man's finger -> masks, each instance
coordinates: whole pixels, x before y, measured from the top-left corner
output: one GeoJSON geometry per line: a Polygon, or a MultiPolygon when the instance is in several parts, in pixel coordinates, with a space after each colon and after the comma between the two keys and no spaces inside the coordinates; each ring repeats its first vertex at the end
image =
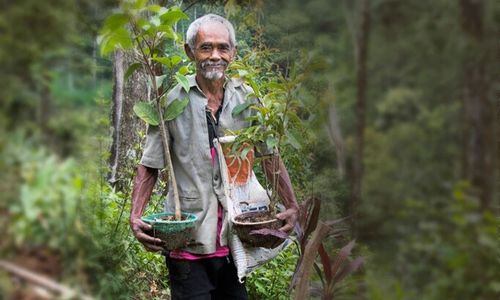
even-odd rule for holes
{"type": "Polygon", "coordinates": [[[144,233],[140,232],[141,233],[137,233],[136,238],[142,243],[156,244],[161,244],[162,242],[160,239],[156,238],[153,237],[144,233]]]}
{"type": "Polygon", "coordinates": [[[283,212],[276,214],[276,217],[280,219],[285,219],[291,216],[297,215],[297,210],[293,209],[288,209],[283,212]]]}
{"type": "Polygon", "coordinates": [[[286,225],[280,228],[279,230],[284,232],[288,233],[292,230],[293,226],[290,224],[286,224],[286,225]]]}
{"type": "Polygon", "coordinates": [[[286,211],[284,212],[283,212],[276,214],[276,217],[279,219],[283,219],[281,220],[288,218],[292,213],[293,212],[286,211]]]}
{"type": "Polygon", "coordinates": [[[143,230],[151,230],[152,228],[153,227],[149,224],[140,220],[140,222],[137,222],[137,225],[143,230]]]}
{"type": "Polygon", "coordinates": [[[155,252],[163,250],[163,247],[151,244],[145,243],[147,244],[143,244],[146,250],[150,251],[151,252],[155,252]]]}

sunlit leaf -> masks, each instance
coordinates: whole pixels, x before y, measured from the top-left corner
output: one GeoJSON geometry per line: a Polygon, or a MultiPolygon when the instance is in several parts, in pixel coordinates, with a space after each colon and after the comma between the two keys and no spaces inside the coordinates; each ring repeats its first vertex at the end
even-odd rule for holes
{"type": "Polygon", "coordinates": [[[136,2],[134,4],[133,8],[136,9],[140,9],[144,8],[146,3],[147,3],[147,0],[136,0],[136,2]]]}
{"type": "Polygon", "coordinates": [[[139,102],[134,105],[133,110],[137,116],[147,123],[147,124],[156,126],[160,123],[158,114],[154,104],[147,102],[139,102]]]}
{"type": "Polygon", "coordinates": [[[175,40],[176,38],[175,32],[173,30],[170,25],[161,25],[157,27],[157,29],[159,32],[163,32],[165,37],[170,39],[175,40]]]}
{"type": "Polygon", "coordinates": [[[171,63],[170,67],[173,67],[180,63],[182,60],[182,58],[180,56],[176,55],[172,56],[170,58],[171,63]]]}
{"type": "Polygon", "coordinates": [[[189,102],[189,98],[186,98],[182,100],[177,99],[173,100],[167,107],[165,111],[165,115],[164,119],[167,121],[170,121],[174,119],[180,115],[185,109],[189,102]]]}
{"type": "Polygon", "coordinates": [[[179,69],[178,73],[182,75],[185,75],[189,73],[189,68],[187,66],[183,66],[179,69]]]}
{"type": "Polygon", "coordinates": [[[113,31],[103,35],[99,40],[101,42],[100,49],[101,55],[105,56],[115,50],[116,48],[127,49],[132,48],[133,44],[130,34],[125,28],[118,28],[113,31]]]}
{"type": "Polygon", "coordinates": [[[157,13],[161,12],[159,11],[164,7],[160,7],[162,6],[155,4],[151,4],[153,5],[148,5],[146,9],[153,12],[157,13]]]}
{"type": "Polygon", "coordinates": [[[173,7],[167,12],[161,15],[160,18],[162,22],[163,25],[166,25],[171,26],[178,22],[179,20],[184,19],[189,19],[189,17],[177,7],[173,7]]]}
{"type": "Polygon", "coordinates": [[[257,98],[258,97],[260,96],[260,90],[257,84],[252,80],[250,80],[249,83],[253,90],[257,98]]]}
{"type": "Polygon", "coordinates": [[[122,13],[117,13],[119,14],[114,14],[110,16],[105,20],[103,28],[103,32],[106,31],[110,32],[115,30],[123,26],[128,23],[129,19],[130,18],[126,15],[122,13]]]}
{"type": "Polygon", "coordinates": [[[154,16],[150,19],[150,23],[156,27],[160,26],[161,22],[160,17],[156,16],[154,16]]]}
{"type": "Polygon", "coordinates": [[[154,57],[156,58],[152,58],[152,60],[156,61],[170,68],[171,64],[170,58],[166,57],[154,57]]]}
{"type": "Polygon", "coordinates": [[[180,85],[181,83],[181,85],[187,93],[188,93],[190,89],[190,85],[188,79],[183,75],[179,73],[178,72],[175,76],[175,78],[180,85]]]}

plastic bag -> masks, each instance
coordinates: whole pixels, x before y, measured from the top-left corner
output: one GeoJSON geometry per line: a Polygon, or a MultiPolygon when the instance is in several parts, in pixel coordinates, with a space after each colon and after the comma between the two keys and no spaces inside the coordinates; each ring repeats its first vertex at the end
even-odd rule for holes
{"type": "Polygon", "coordinates": [[[242,159],[236,155],[231,155],[229,150],[231,143],[235,140],[235,136],[226,136],[214,140],[214,145],[216,149],[227,203],[230,234],[228,240],[229,245],[237,270],[238,277],[241,283],[247,275],[258,267],[276,256],[290,244],[290,239],[288,239],[276,248],[272,249],[256,247],[246,247],[232,230],[232,221],[234,217],[242,213],[250,211],[265,211],[269,209],[269,198],[268,193],[262,186],[257,179],[253,171],[253,165],[254,155],[253,150],[248,151],[245,159],[242,159]]]}

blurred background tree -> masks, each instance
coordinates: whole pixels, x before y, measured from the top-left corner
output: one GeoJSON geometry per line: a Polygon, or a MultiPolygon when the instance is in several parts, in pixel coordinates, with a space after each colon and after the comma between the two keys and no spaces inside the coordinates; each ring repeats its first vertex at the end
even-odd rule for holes
{"type": "MultiPolygon", "coordinates": [[[[304,108],[299,114],[309,127],[310,135],[299,156],[286,157],[297,192],[301,197],[313,194],[322,199],[322,218],[351,217],[349,236],[358,238],[358,252],[368,257],[364,272],[344,283],[339,299],[496,299],[500,296],[498,226],[500,157],[499,152],[498,77],[499,63],[496,56],[500,6],[496,1],[450,0],[424,1],[373,0],[347,1],[310,0],[266,1],[229,0],[225,1],[176,1],[192,19],[210,11],[225,15],[236,25],[241,59],[253,49],[270,50],[269,60],[286,76],[292,62],[303,61],[305,76],[299,95],[304,108]]],[[[3,70],[0,76],[0,192],[0,225],[9,230],[0,243],[1,256],[42,272],[44,265],[27,259],[43,252],[54,261],[47,274],[86,293],[104,298],[168,298],[168,285],[161,257],[144,252],[130,234],[127,222],[131,175],[138,156],[132,156],[120,192],[108,184],[112,118],[113,60],[99,56],[96,38],[105,19],[118,5],[117,1],[76,0],[43,2],[27,0],[20,2],[3,2],[0,11],[0,60],[3,70]]],[[[282,280],[272,292],[261,288],[266,281],[256,276],[248,281],[253,299],[265,299],[267,295],[287,295],[282,280]]],[[[16,290],[5,272],[0,271],[0,291],[7,296],[16,290]]],[[[161,204],[162,190],[159,186],[150,210],[158,210],[161,204]]],[[[275,264],[259,271],[258,275],[274,279],[275,264]]],[[[287,253],[279,260],[293,268],[292,255],[287,253]]],[[[187,21],[179,24],[179,32],[186,32],[187,21]]],[[[137,143],[131,146],[137,155],[142,147],[137,143]]],[[[251,64],[261,66],[258,60],[249,60],[251,64]]],[[[174,1],[161,1],[165,5],[172,5],[174,1]]],[[[284,277],[290,268],[282,268],[284,277]]]]}

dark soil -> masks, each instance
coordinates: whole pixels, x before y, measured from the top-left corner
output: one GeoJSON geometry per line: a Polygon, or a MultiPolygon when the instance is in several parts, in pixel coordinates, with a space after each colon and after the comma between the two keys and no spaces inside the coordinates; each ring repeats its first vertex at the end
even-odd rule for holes
{"type": "Polygon", "coordinates": [[[236,220],[240,222],[249,223],[258,222],[262,222],[272,220],[277,218],[269,212],[265,211],[266,212],[257,212],[249,214],[243,214],[235,217],[236,220]]]}
{"type": "Polygon", "coordinates": [[[178,232],[168,233],[163,232],[152,229],[146,232],[147,234],[157,238],[161,239],[163,243],[161,246],[166,250],[170,251],[180,249],[185,247],[189,245],[193,231],[193,227],[189,228],[185,228],[184,230],[178,232]]]}
{"type": "Polygon", "coordinates": [[[276,219],[274,215],[267,211],[265,212],[252,212],[239,215],[235,217],[235,221],[243,224],[233,223],[233,227],[241,241],[247,246],[254,247],[274,248],[280,245],[285,240],[272,235],[256,235],[251,233],[255,230],[268,229],[277,230],[284,225],[284,221],[276,219]],[[276,220],[271,223],[270,220],[276,220]]]}
{"type": "MultiPolygon", "coordinates": [[[[169,215],[167,216],[162,216],[161,218],[157,218],[163,221],[177,221],[175,217],[175,215],[169,215]]],[[[181,221],[187,220],[187,217],[183,215],[181,215],[181,221]]]]}

